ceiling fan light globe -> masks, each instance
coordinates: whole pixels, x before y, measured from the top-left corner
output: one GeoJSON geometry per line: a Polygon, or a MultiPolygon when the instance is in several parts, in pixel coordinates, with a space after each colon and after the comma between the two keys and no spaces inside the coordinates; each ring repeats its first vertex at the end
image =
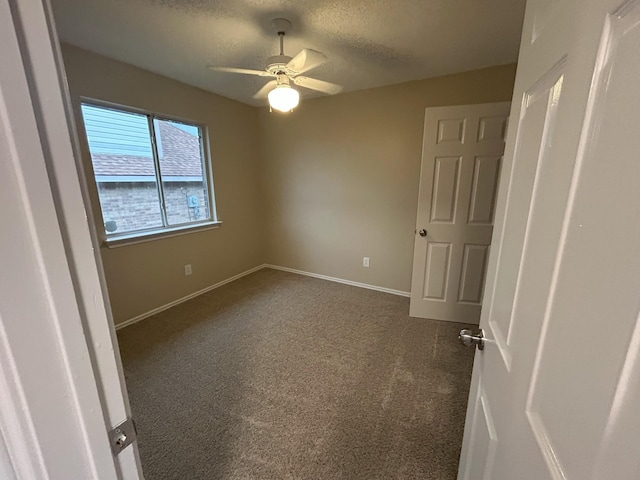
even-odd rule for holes
{"type": "Polygon", "coordinates": [[[290,86],[285,84],[276,86],[268,95],[268,98],[271,108],[283,112],[288,112],[295,108],[299,103],[300,96],[298,91],[290,86]]]}

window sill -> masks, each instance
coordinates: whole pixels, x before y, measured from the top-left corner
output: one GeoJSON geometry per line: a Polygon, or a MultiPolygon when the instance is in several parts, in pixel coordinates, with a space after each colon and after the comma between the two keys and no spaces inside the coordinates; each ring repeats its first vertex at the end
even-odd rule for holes
{"type": "Polygon", "coordinates": [[[151,231],[140,233],[125,234],[120,236],[105,239],[102,244],[110,249],[125,246],[158,240],[166,238],[185,235],[218,228],[222,223],[222,221],[213,221],[196,225],[190,225],[151,231]]]}

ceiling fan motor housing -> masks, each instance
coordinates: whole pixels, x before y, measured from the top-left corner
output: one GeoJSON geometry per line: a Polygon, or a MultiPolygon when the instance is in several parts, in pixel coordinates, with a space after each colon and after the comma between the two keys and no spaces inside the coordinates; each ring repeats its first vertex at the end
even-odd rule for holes
{"type": "Polygon", "coordinates": [[[278,55],[270,57],[267,61],[266,69],[270,74],[276,75],[281,72],[289,75],[293,75],[297,73],[286,67],[287,63],[293,58],[286,55],[278,55]]]}

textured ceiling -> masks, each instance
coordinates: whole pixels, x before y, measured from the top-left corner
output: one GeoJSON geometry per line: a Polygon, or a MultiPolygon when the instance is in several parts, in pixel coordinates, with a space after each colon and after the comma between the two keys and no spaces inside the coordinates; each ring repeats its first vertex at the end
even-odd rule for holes
{"type": "MultiPolygon", "coordinates": [[[[252,105],[265,103],[252,99],[253,95],[269,78],[210,71],[206,64],[263,69],[267,58],[278,53],[278,40],[270,25],[272,18],[285,17],[294,25],[285,40],[285,53],[292,56],[303,48],[319,49],[330,61],[305,75],[343,85],[346,92],[513,62],[517,59],[525,0],[152,0],[52,0],[58,31],[63,41],[252,105]]],[[[301,89],[303,97],[317,96],[315,92],[301,89]]]]}

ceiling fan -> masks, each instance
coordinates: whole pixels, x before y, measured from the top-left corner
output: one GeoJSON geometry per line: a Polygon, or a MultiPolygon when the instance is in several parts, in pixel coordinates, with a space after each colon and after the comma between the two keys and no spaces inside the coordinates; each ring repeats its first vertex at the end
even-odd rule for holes
{"type": "Polygon", "coordinates": [[[340,85],[301,75],[328,61],[327,57],[320,52],[310,49],[304,49],[292,58],[284,54],[284,37],[291,26],[291,22],[283,18],[277,18],[272,21],[272,25],[279,36],[280,44],[280,54],[269,58],[264,71],[230,67],[208,66],[211,70],[223,72],[244,74],[276,78],[266,83],[253,97],[260,98],[268,97],[271,108],[284,112],[290,111],[298,105],[300,97],[299,93],[291,84],[328,94],[337,94],[343,89],[340,85]]]}

